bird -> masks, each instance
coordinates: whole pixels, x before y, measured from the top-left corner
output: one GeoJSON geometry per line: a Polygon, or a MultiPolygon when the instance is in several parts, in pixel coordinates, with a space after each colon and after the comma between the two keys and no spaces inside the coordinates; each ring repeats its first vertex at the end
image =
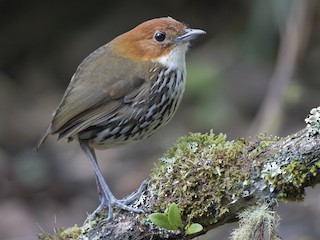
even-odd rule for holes
{"type": "Polygon", "coordinates": [[[207,32],[203,30],[190,28],[185,24],[170,17],[161,17],[145,21],[131,30],[120,35],[96,50],[83,60],[74,73],[58,107],[52,115],[52,120],[39,140],[34,150],[36,153],[49,135],[58,135],[58,140],[78,141],[82,150],[90,161],[95,174],[99,196],[100,204],[93,214],[97,214],[103,209],[108,209],[108,215],[106,220],[111,220],[113,216],[113,208],[118,208],[129,211],[138,212],[144,212],[140,209],[129,206],[142,192],[148,181],[143,181],[138,190],[127,197],[122,199],[116,199],[105,180],[99,167],[95,153],[96,148],[102,150],[118,147],[144,139],[152,135],[168,122],[173,116],[181,102],[185,87],[186,79],[186,65],[185,58],[190,41],[207,32]]]}

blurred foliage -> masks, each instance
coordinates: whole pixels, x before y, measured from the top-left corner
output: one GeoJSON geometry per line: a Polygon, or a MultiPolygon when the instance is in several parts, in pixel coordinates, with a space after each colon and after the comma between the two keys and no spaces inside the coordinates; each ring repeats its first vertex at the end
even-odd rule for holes
{"type": "Polygon", "coordinates": [[[192,114],[192,118],[194,118],[195,124],[199,125],[201,130],[210,129],[215,122],[215,128],[217,129],[222,128],[230,111],[230,107],[228,101],[224,101],[224,86],[223,82],[228,80],[224,75],[222,69],[218,69],[218,67],[213,65],[198,64],[194,62],[190,62],[187,67],[188,71],[188,83],[186,89],[186,93],[187,99],[189,103],[188,109],[192,114]]]}

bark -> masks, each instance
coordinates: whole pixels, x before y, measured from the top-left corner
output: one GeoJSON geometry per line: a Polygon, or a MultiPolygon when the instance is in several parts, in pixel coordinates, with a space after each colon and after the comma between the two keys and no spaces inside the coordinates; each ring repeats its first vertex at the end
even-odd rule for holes
{"type": "Polygon", "coordinates": [[[105,223],[103,214],[87,221],[81,228],[79,239],[154,239],[191,239],[219,226],[231,222],[238,221],[239,214],[248,209],[267,203],[269,207],[279,201],[302,201],[304,197],[304,188],[320,183],[320,107],[312,110],[310,116],[306,119],[307,125],[304,129],[283,138],[260,135],[253,139],[240,139],[227,141],[225,135],[203,134],[192,134],[179,140],[177,144],[168,151],[152,172],[147,189],[142,193],[144,194],[131,205],[146,211],[142,214],[123,211],[115,212],[113,220],[105,223]],[[164,213],[171,203],[176,203],[180,210],[183,223],[179,230],[168,230],[155,225],[147,217],[152,213],[164,213]],[[188,236],[185,230],[193,223],[200,223],[203,227],[203,231],[188,236]]]}

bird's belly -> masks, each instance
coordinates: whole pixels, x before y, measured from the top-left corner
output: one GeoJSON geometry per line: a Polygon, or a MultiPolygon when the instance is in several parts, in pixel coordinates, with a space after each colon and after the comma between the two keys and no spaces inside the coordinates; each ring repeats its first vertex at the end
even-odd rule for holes
{"type": "MultiPolygon", "coordinates": [[[[90,140],[89,144],[96,149],[101,149],[112,148],[147,138],[153,134],[159,129],[170,121],[177,109],[182,99],[185,85],[185,73],[175,73],[175,75],[171,75],[166,79],[161,79],[164,81],[158,83],[162,86],[155,86],[156,90],[153,95],[152,93],[147,105],[143,100],[140,105],[139,102],[133,104],[127,109],[125,114],[119,114],[107,120],[109,123],[100,124],[105,126],[105,128],[97,133],[95,137],[90,140]]],[[[152,87],[149,91],[153,91],[152,87]]]]}

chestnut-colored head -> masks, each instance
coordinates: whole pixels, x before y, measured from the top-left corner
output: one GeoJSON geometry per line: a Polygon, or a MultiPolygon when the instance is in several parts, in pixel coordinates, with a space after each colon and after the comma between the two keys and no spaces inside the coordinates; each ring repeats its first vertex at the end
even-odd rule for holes
{"type": "Polygon", "coordinates": [[[185,54],[189,41],[200,35],[205,34],[204,30],[186,28],[188,27],[186,25],[170,17],[160,18],[154,19],[144,22],[133,29],[115,38],[110,44],[114,51],[124,57],[133,59],[134,60],[148,60],[155,61],[168,54],[175,48],[181,46],[184,50],[182,54],[185,54]]]}

